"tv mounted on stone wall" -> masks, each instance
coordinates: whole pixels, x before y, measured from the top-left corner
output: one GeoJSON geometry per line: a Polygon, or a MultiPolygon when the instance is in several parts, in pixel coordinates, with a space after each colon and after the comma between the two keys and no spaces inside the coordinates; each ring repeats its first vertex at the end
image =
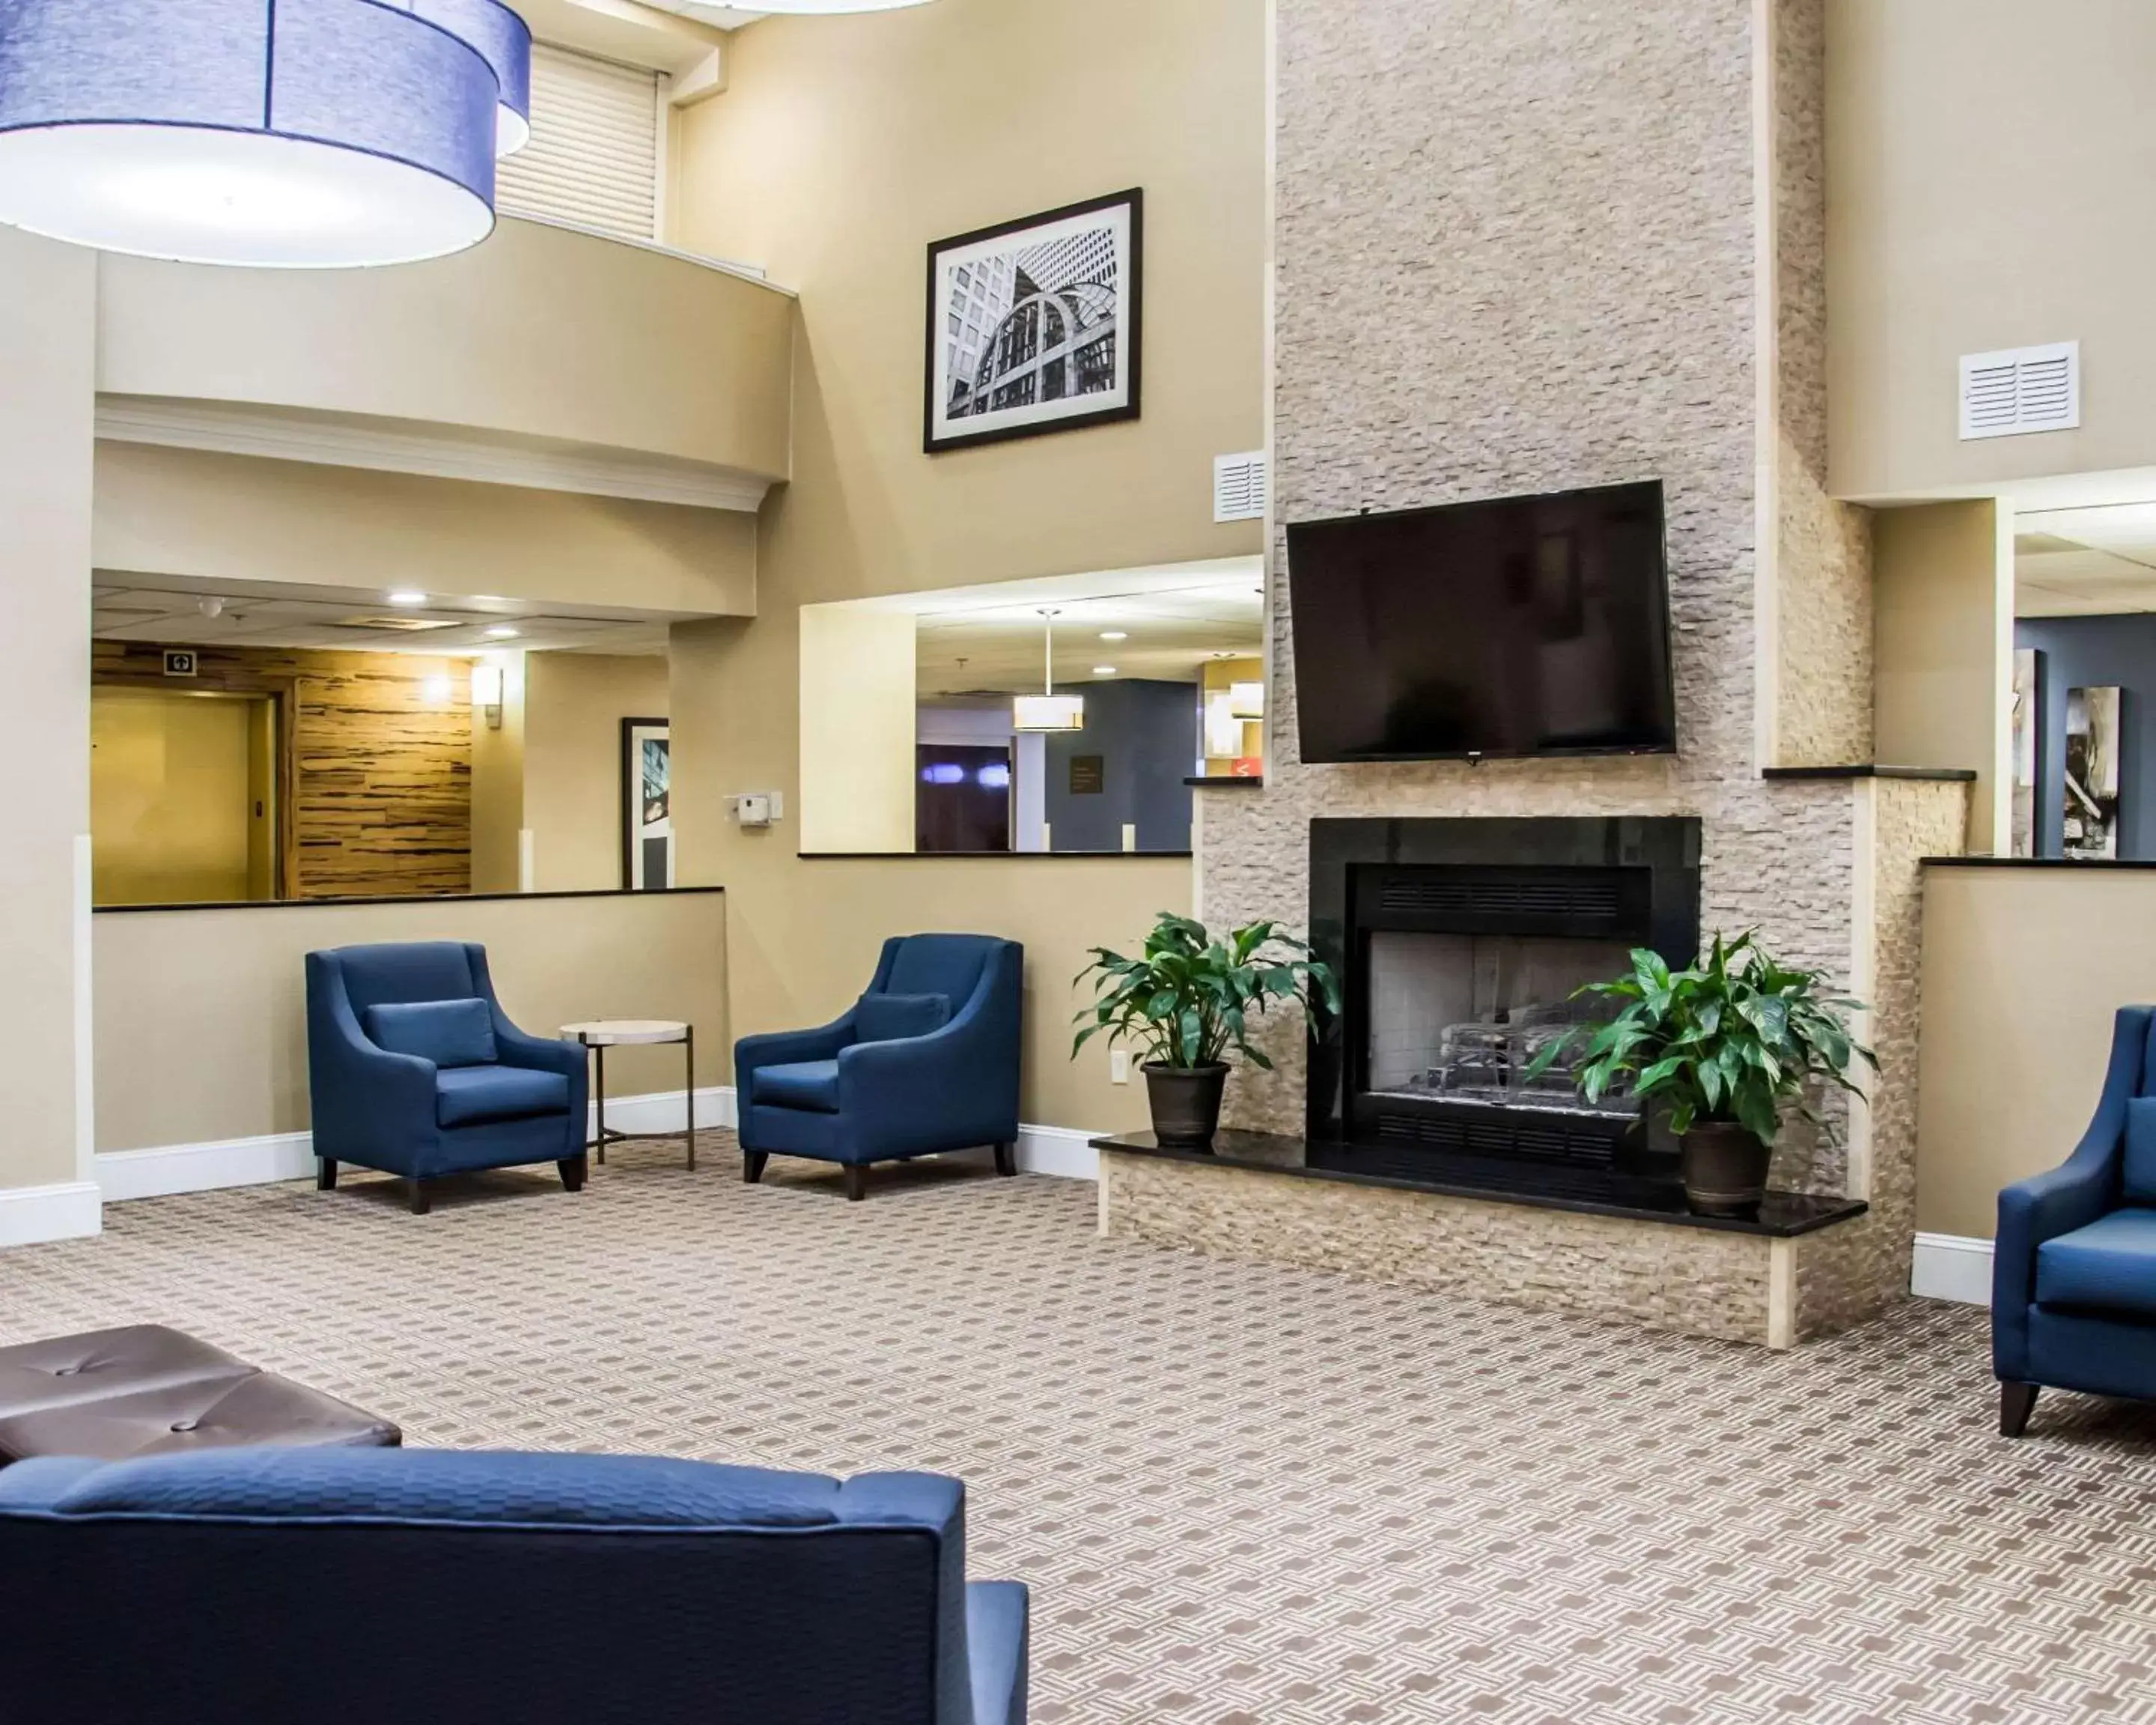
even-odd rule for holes
{"type": "Polygon", "coordinates": [[[1661,484],[1647,482],[1296,524],[1287,528],[1296,704],[1305,762],[1340,762],[1673,752],[1676,733],[1661,484]]]}

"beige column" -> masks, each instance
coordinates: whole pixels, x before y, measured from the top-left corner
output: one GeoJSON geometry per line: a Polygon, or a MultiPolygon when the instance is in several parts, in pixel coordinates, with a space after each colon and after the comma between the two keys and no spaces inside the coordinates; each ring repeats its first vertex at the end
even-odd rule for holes
{"type": "Polygon", "coordinates": [[[97,259],[95,254],[0,228],[0,642],[6,643],[5,674],[0,676],[0,1245],[98,1231],[100,1213],[91,1163],[89,1010],[89,747],[90,533],[97,259]]]}
{"type": "Polygon", "coordinates": [[[800,613],[800,754],[798,809],[802,850],[812,853],[909,853],[915,843],[916,624],[912,615],[839,604],[804,605],[800,613]]]}

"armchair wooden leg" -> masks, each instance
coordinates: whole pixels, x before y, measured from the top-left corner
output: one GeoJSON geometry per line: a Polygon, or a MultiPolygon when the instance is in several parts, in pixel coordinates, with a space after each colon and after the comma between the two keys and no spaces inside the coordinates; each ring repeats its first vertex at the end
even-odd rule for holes
{"type": "Polygon", "coordinates": [[[742,1172],[744,1183],[752,1184],[760,1184],[767,1163],[768,1153],[744,1151],[743,1155],[742,1172]]]}
{"type": "Polygon", "coordinates": [[[557,1164],[563,1186],[567,1191],[572,1194],[581,1191],[585,1185],[588,1165],[587,1154],[561,1160],[557,1164]]]}
{"type": "Polygon", "coordinates": [[[2001,1382],[1999,1428],[2002,1437],[2017,1438],[2023,1435],[2040,1393],[2040,1386],[2032,1384],[2001,1382]]]}
{"type": "Polygon", "coordinates": [[[419,1178],[413,1177],[406,1180],[408,1209],[413,1215],[424,1215],[429,1214],[430,1208],[430,1196],[424,1182],[419,1178]]]}
{"type": "Polygon", "coordinates": [[[998,1175],[1007,1177],[1014,1176],[1018,1172],[1015,1161],[1015,1143],[1000,1142],[994,1146],[995,1167],[998,1175]]]}
{"type": "Polygon", "coordinates": [[[860,1202],[865,1198],[867,1169],[865,1164],[849,1163],[844,1167],[845,1193],[849,1202],[860,1202]]]}
{"type": "Polygon", "coordinates": [[[334,1158],[317,1158],[317,1173],[316,1184],[318,1191],[331,1191],[336,1189],[340,1165],[334,1158]]]}

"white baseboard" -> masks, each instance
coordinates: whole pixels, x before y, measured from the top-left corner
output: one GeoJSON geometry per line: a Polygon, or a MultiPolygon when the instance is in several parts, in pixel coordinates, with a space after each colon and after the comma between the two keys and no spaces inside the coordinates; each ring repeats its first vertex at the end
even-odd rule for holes
{"type": "MultiPolygon", "coordinates": [[[[97,1154],[95,1187],[107,1203],[292,1180],[310,1177],[316,1167],[311,1133],[303,1132],[97,1154]]],[[[685,1091],[608,1098],[606,1121],[610,1127],[639,1135],[679,1132],[685,1127],[685,1091]]],[[[696,1091],[698,1125],[701,1127],[731,1127],[734,1122],[732,1088],[716,1086],[696,1091]]],[[[9,1241],[4,1221],[0,1221],[0,1245],[9,1241]]]]}
{"type": "Polygon", "coordinates": [[[1092,1148],[1090,1141],[1101,1133],[1065,1127],[1021,1124],[1016,1158],[1022,1172],[1090,1181],[1098,1179],[1098,1153],[1092,1148]]]}
{"type": "Polygon", "coordinates": [[[95,1182],[78,1181],[0,1191],[0,1247],[94,1236],[101,1233],[100,1192],[95,1182]]]}
{"type": "Polygon", "coordinates": [[[1915,1238],[1911,1291],[1916,1296],[1987,1306],[1990,1303],[1994,1247],[1992,1240],[1919,1232],[1915,1238]]]}
{"type": "MultiPolygon", "coordinates": [[[[97,1154],[95,1183],[0,1193],[0,1245],[98,1232],[96,1199],[116,1202],[300,1179],[313,1174],[315,1160],[311,1133],[303,1132],[97,1154]],[[50,1211],[59,1194],[72,1194],[79,1212],[87,1194],[87,1224],[79,1213],[65,1232],[13,1231],[58,1226],[53,1214],[33,1211],[27,1200],[39,1199],[50,1211]],[[12,1222],[5,1204],[16,1200],[22,1212],[12,1222]]],[[[1089,1145],[1094,1132],[1066,1127],[1021,1125],[1017,1159],[1022,1172],[1086,1180],[1097,1179],[1097,1155],[1089,1145]]],[[[686,1127],[686,1091],[608,1098],[604,1112],[608,1127],[639,1137],[678,1133],[686,1127]]],[[[698,1127],[732,1128],[738,1121],[733,1086],[699,1086],[696,1092],[698,1127]]]]}

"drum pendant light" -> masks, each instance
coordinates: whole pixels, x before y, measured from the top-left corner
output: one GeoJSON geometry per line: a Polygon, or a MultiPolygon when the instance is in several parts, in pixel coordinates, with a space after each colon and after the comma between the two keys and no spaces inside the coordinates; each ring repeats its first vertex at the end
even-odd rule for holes
{"type": "Polygon", "coordinates": [[[395,264],[446,254],[482,240],[493,228],[494,165],[502,86],[480,48],[416,12],[368,0],[141,0],[122,8],[102,0],[8,0],[0,6],[0,223],[107,250],[197,263],[306,268],[395,264]]]}
{"type": "Polygon", "coordinates": [[[531,34],[524,19],[500,0],[388,0],[464,39],[486,60],[499,85],[496,156],[504,157],[521,149],[530,139],[531,34]]]}
{"type": "Polygon", "coordinates": [[[1040,614],[1044,617],[1044,692],[1041,696],[1015,696],[1013,705],[1013,729],[1019,732],[1062,733],[1084,730],[1084,703],[1082,696],[1058,696],[1053,689],[1053,618],[1060,613],[1060,608],[1040,608],[1040,614]]]}

